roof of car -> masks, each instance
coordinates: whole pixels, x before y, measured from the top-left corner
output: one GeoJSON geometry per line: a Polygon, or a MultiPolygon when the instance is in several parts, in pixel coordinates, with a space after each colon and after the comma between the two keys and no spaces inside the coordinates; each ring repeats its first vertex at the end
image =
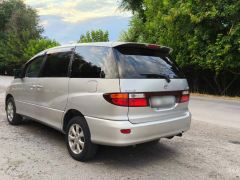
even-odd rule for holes
{"type": "MultiPolygon", "coordinates": [[[[70,44],[59,46],[54,47],[49,49],[43,50],[45,51],[40,52],[32,58],[30,59],[33,59],[38,56],[42,55],[51,50],[63,49],[64,48],[69,48],[77,46],[91,46],[100,47],[98,46],[103,47],[115,47],[123,45],[149,45],[151,44],[144,43],[128,42],[94,42],[92,43],[76,43],[70,44]]],[[[168,49],[171,53],[172,49],[171,48],[164,46],[162,46],[156,45],[162,48],[168,49]]]]}
{"type": "Polygon", "coordinates": [[[44,50],[40,52],[30,59],[34,59],[34,58],[47,52],[47,51],[62,48],[60,49],[64,48],[68,48],[69,46],[69,48],[77,46],[93,46],[100,47],[98,46],[105,47],[115,47],[120,45],[129,44],[141,44],[139,43],[123,42],[95,42],[91,43],[78,43],[68,44],[66,45],[58,46],[44,50]]]}
{"type": "Polygon", "coordinates": [[[114,47],[125,44],[129,44],[131,42],[98,42],[94,43],[78,43],[74,45],[79,46],[97,46],[110,47],[114,47]]]}
{"type": "Polygon", "coordinates": [[[67,47],[82,46],[95,46],[110,47],[114,47],[127,44],[139,44],[146,45],[146,43],[142,43],[130,42],[94,42],[90,43],[77,43],[69,44],[61,46],[55,47],[53,48],[62,48],[67,47]]]}

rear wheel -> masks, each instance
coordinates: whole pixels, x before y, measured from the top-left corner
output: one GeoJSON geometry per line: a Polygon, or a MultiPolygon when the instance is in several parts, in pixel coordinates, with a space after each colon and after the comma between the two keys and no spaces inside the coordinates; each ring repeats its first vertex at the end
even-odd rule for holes
{"type": "Polygon", "coordinates": [[[79,116],[72,118],[68,124],[67,129],[65,140],[67,145],[68,150],[71,156],[76,160],[81,161],[85,161],[90,159],[93,158],[96,153],[97,149],[97,145],[96,145],[91,142],[91,138],[89,129],[87,124],[84,118],[79,116]]]}
{"type": "Polygon", "coordinates": [[[21,123],[22,121],[22,116],[16,113],[16,108],[14,100],[11,96],[10,98],[8,98],[6,105],[6,110],[7,118],[8,122],[12,125],[17,125],[21,123]]]}

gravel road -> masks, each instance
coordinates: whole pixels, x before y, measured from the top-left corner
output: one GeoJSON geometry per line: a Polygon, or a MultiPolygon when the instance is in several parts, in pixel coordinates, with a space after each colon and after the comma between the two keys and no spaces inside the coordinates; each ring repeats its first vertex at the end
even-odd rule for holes
{"type": "Polygon", "coordinates": [[[190,109],[193,113],[193,117],[191,129],[181,137],[176,137],[171,140],[163,139],[155,146],[151,146],[147,144],[124,148],[105,147],[101,146],[95,159],[87,163],[83,163],[75,161],[69,156],[64,143],[64,136],[60,133],[52,129],[37,123],[30,121],[16,127],[8,125],[5,115],[3,101],[5,88],[12,78],[0,77],[0,179],[4,180],[13,179],[53,179],[62,180],[69,179],[73,180],[78,179],[178,179],[232,179],[240,180],[240,103],[236,101],[229,101],[210,98],[192,97],[190,104],[190,109]]]}

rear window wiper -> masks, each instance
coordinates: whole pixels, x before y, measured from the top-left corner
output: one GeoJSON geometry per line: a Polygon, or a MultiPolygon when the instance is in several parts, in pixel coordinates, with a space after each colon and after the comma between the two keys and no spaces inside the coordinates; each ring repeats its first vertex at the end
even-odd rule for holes
{"type": "Polygon", "coordinates": [[[171,80],[169,76],[164,74],[152,74],[148,73],[150,74],[141,74],[139,75],[143,75],[147,77],[148,78],[160,78],[158,77],[163,78],[169,83],[171,82],[171,80]]]}

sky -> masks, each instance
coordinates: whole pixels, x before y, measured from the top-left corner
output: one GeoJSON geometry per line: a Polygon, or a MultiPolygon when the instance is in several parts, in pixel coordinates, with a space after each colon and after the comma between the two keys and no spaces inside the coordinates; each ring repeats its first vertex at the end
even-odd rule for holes
{"type": "Polygon", "coordinates": [[[118,9],[119,1],[121,0],[25,0],[25,3],[36,9],[40,18],[40,24],[44,27],[44,31],[43,35],[51,39],[54,39],[62,44],[73,43],[80,39],[80,35],[86,33],[86,31],[100,29],[109,31],[109,37],[110,41],[117,41],[121,33],[128,28],[129,22],[132,15],[130,12],[124,12],[118,9]]]}

